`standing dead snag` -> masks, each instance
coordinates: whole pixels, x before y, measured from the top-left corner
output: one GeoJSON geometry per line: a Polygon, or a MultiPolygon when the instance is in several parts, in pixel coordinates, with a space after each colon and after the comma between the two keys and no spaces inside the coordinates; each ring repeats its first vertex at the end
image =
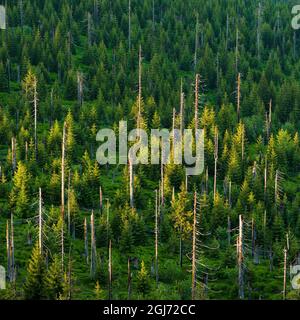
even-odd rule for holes
{"type": "Polygon", "coordinates": [[[13,214],[11,214],[11,226],[10,243],[10,280],[11,282],[15,282],[15,276],[16,278],[15,269],[15,263],[14,246],[14,223],[13,214]]]}
{"type": "Polygon", "coordinates": [[[103,197],[102,188],[100,185],[99,192],[99,200],[100,214],[102,214],[103,206],[103,197]]]}
{"type": "Polygon", "coordinates": [[[14,136],[11,140],[12,148],[11,152],[12,154],[12,173],[14,174],[16,170],[16,139],[14,136]]]}
{"type": "Polygon", "coordinates": [[[78,103],[81,108],[83,104],[83,74],[81,72],[77,72],[77,87],[78,103]]]}
{"type": "Polygon", "coordinates": [[[237,84],[237,111],[238,123],[240,120],[240,103],[241,95],[240,91],[241,79],[241,75],[242,74],[238,73],[237,84]]]}
{"type": "Polygon", "coordinates": [[[95,229],[94,220],[94,212],[92,212],[91,219],[91,266],[90,264],[91,272],[91,277],[94,278],[96,273],[97,254],[96,249],[95,229]]]}
{"type": "Polygon", "coordinates": [[[134,208],[134,181],[133,166],[132,161],[130,156],[129,158],[129,180],[130,196],[130,207],[133,208],[134,208]]]}
{"type": "Polygon", "coordinates": [[[89,262],[88,245],[88,231],[87,224],[87,220],[85,217],[84,222],[84,242],[85,252],[86,264],[90,263],[89,262]]]}
{"type": "Polygon", "coordinates": [[[66,123],[64,123],[63,129],[62,148],[62,153],[61,172],[61,210],[62,224],[64,224],[65,202],[65,193],[64,195],[65,189],[65,155],[66,145],[65,147],[66,141],[66,123]]]}
{"type": "Polygon", "coordinates": [[[40,187],[39,190],[39,247],[40,255],[42,255],[43,251],[43,228],[42,211],[42,192],[40,187]]]}
{"type": "Polygon", "coordinates": [[[192,300],[195,300],[196,294],[196,277],[197,279],[196,272],[196,247],[197,227],[197,194],[195,191],[194,196],[194,202],[193,221],[193,235],[192,254],[192,300]]]}
{"type": "Polygon", "coordinates": [[[137,128],[140,129],[141,127],[141,123],[142,109],[141,111],[142,105],[142,49],[140,45],[139,50],[139,59],[138,84],[138,109],[137,124],[137,128]]]}
{"type": "Polygon", "coordinates": [[[285,248],[283,252],[284,252],[284,268],[283,285],[283,300],[287,299],[286,298],[287,281],[287,249],[285,248]]]}
{"type": "Polygon", "coordinates": [[[195,81],[195,103],[194,107],[195,111],[195,130],[199,129],[198,128],[198,116],[199,100],[199,83],[200,75],[198,74],[196,74],[195,81]]]}
{"type": "Polygon", "coordinates": [[[214,146],[215,144],[214,153],[214,200],[216,199],[217,187],[217,170],[218,154],[218,150],[219,136],[218,129],[219,128],[215,127],[214,146]]]}
{"type": "Polygon", "coordinates": [[[10,278],[11,273],[10,270],[11,265],[10,260],[11,255],[10,254],[10,247],[11,249],[10,240],[10,235],[9,224],[9,220],[7,220],[6,227],[6,243],[7,259],[7,274],[10,278]]]}
{"type": "Polygon", "coordinates": [[[183,134],[184,122],[184,102],[185,96],[184,96],[182,80],[181,81],[180,99],[180,129],[181,135],[183,134]]]}
{"type": "Polygon", "coordinates": [[[235,52],[236,68],[236,73],[238,73],[238,65],[239,59],[238,61],[239,55],[239,31],[237,27],[236,32],[236,43],[235,52]]]}
{"type": "Polygon", "coordinates": [[[109,281],[109,300],[112,300],[112,242],[110,239],[109,244],[109,261],[108,265],[109,281]]]}
{"type": "Polygon", "coordinates": [[[158,248],[159,230],[159,225],[158,214],[159,216],[158,207],[158,192],[156,189],[155,194],[156,194],[155,211],[155,265],[156,283],[157,288],[158,286],[159,275],[158,268],[158,248]]]}
{"type": "Polygon", "coordinates": [[[238,276],[239,294],[239,298],[242,299],[244,299],[244,267],[243,244],[243,219],[241,215],[239,217],[239,234],[237,240],[237,247],[238,263],[238,267],[239,271],[238,276]]]}

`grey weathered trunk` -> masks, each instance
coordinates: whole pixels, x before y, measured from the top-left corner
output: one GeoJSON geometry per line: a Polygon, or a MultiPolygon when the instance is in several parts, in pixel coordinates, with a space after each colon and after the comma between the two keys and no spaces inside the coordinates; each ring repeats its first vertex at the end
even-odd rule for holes
{"type": "Polygon", "coordinates": [[[195,191],[194,196],[194,200],[193,219],[193,230],[192,249],[192,300],[195,300],[196,296],[196,280],[197,276],[196,271],[196,247],[197,227],[197,194],[195,191]]]}
{"type": "Polygon", "coordinates": [[[237,84],[237,111],[238,123],[240,120],[240,103],[241,95],[240,91],[241,79],[241,75],[242,74],[238,73],[237,84]]]}
{"type": "Polygon", "coordinates": [[[84,222],[84,241],[85,255],[86,263],[89,264],[89,260],[88,247],[88,231],[87,224],[87,220],[85,217],[84,222]]]}
{"type": "Polygon", "coordinates": [[[12,173],[14,174],[16,170],[16,139],[14,136],[11,140],[12,144],[11,142],[12,146],[12,173]]]}
{"type": "Polygon", "coordinates": [[[217,127],[215,127],[215,131],[214,142],[215,146],[214,151],[214,200],[216,200],[217,186],[217,168],[218,156],[218,152],[219,146],[218,148],[219,140],[219,135],[217,127]]]}
{"type": "Polygon", "coordinates": [[[6,227],[6,243],[7,259],[7,274],[9,277],[9,279],[11,274],[10,267],[11,269],[10,257],[11,259],[10,250],[11,246],[10,241],[10,233],[9,224],[9,220],[7,220],[6,227]]]}
{"type": "Polygon", "coordinates": [[[10,280],[11,282],[15,282],[15,276],[16,278],[15,269],[15,262],[14,245],[14,223],[13,214],[11,214],[11,229],[10,246],[10,274],[11,272],[10,280]]]}
{"type": "Polygon", "coordinates": [[[283,285],[283,300],[287,299],[286,298],[287,288],[287,250],[285,247],[284,252],[284,268],[283,285]]]}
{"type": "Polygon", "coordinates": [[[108,266],[109,280],[108,278],[109,282],[109,300],[112,300],[112,242],[110,239],[109,244],[109,261],[108,266]]]}
{"type": "Polygon", "coordinates": [[[159,225],[158,208],[158,192],[156,189],[155,194],[156,192],[155,212],[155,269],[156,283],[156,287],[158,287],[159,274],[158,265],[158,249],[159,231],[159,225]]]}
{"type": "Polygon", "coordinates": [[[94,212],[92,212],[91,219],[91,254],[90,269],[90,273],[92,278],[94,278],[96,273],[97,254],[96,249],[96,242],[95,233],[94,216],[94,212]]]}
{"type": "Polygon", "coordinates": [[[40,187],[39,190],[39,247],[40,255],[42,255],[43,251],[43,226],[42,209],[42,192],[40,187]]]}
{"type": "Polygon", "coordinates": [[[131,158],[129,156],[129,179],[130,195],[130,207],[133,208],[134,208],[134,181],[133,166],[131,158]]]}
{"type": "Polygon", "coordinates": [[[61,210],[62,224],[64,224],[65,205],[65,193],[64,195],[65,189],[65,152],[66,134],[66,123],[64,123],[63,129],[62,148],[62,152],[61,171],[61,210]]]}
{"type": "Polygon", "coordinates": [[[239,234],[237,240],[237,244],[238,262],[238,266],[239,272],[238,277],[239,293],[239,297],[240,299],[244,299],[244,269],[243,262],[244,264],[243,247],[243,220],[241,214],[239,217],[239,234]]]}

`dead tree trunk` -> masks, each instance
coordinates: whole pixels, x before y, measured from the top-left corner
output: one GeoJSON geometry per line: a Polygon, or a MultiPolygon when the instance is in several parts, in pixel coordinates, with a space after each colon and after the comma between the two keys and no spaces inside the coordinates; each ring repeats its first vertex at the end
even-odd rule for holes
{"type": "Polygon", "coordinates": [[[158,208],[158,192],[156,189],[156,195],[155,212],[155,267],[156,283],[156,287],[158,287],[159,274],[158,265],[158,245],[159,235],[159,231],[158,208]]]}
{"type": "Polygon", "coordinates": [[[112,242],[110,239],[109,244],[109,261],[108,265],[109,281],[109,300],[112,300],[112,242]]]}
{"type": "Polygon", "coordinates": [[[286,300],[286,294],[287,290],[286,292],[287,286],[287,250],[285,247],[284,252],[284,269],[283,286],[283,300],[286,300]]]}
{"type": "Polygon", "coordinates": [[[34,95],[34,101],[33,99],[34,105],[34,132],[35,150],[35,156],[37,160],[37,158],[38,153],[37,150],[38,150],[37,143],[37,111],[38,105],[37,88],[37,79],[38,78],[34,77],[33,85],[34,95]]]}
{"type": "Polygon", "coordinates": [[[91,263],[90,268],[91,266],[91,278],[94,278],[96,273],[96,262],[97,258],[96,247],[95,230],[94,219],[94,212],[92,212],[91,219],[91,263]]]}
{"type": "Polygon", "coordinates": [[[42,255],[43,251],[43,228],[42,211],[42,192],[40,187],[39,190],[39,247],[40,255],[42,255]]]}
{"type": "Polygon", "coordinates": [[[184,96],[182,80],[181,81],[180,101],[180,129],[181,135],[183,134],[184,124],[184,102],[185,96],[184,96]]]}
{"type": "Polygon", "coordinates": [[[99,202],[100,210],[100,214],[102,214],[103,208],[103,198],[102,187],[100,187],[99,192],[99,202]]]}
{"type": "Polygon", "coordinates": [[[10,253],[10,264],[11,262],[10,270],[11,274],[10,279],[11,282],[15,282],[15,262],[14,245],[14,223],[13,214],[11,214],[11,235],[10,244],[11,248],[10,253]]]}
{"type": "Polygon", "coordinates": [[[130,195],[130,207],[133,208],[134,208],[134,181],[133,166],[131,158],[129,156],[129,179],[130,195]]]}
{"type": "Polygon", "coordinates": [[[243,247],[243,220],[241,214],[239,217],[239,235],[237,239],[237,243],[238,263],[239,272],[238,276],[239,292],[239,297],[240,299],[244,299],[244,269],[243,262],[244,264],[243,247]]]}
{"type": "Polygon", "coordinates": [[[86,264],[89,264],[89,260],[88,247],[88,231],[87,224],[87,220],[85,217],[84,222],[84,242],[85,252],[86,264]]]}
{"type": "Polygon", "coordinates": [[[200,77],[199,74],[196,74],[195,81],[195,103],[194,107],[195,115],[195,134],[198,127],[198,116],[199,100],[199,81],[200,77]]]}
{"type": "Polygon", "coordinates": [[[164,169],[163,158],[162,156],[161,165],[161,204],[162,208],[164,205],[164,201],[165,203],[164,198],[165,198],[164,193],[164,169]]]}
{"type": "Polygon", "coordinates": [[[6,243],[7,259],[7,274],[9,277],[9,279],[11,275],[11,271],[10,269],[11,265],[10,258],[11,258],[10,251],[11,247],[10,240],[10,233],[9,224],[9,220],[7,220],[6,227],[6,243]]]}
{"type": "Polygon", "coordinates": [[[194,201],[193,220],[193,234],[192,253],[192,300],[195,300],[196,296],[196,277],[197,279],[196,270],[196,246],[197,226],[197,194],[195,191],[194,196],[194,201]]]}
{"type": "Polygon", "coordinates": [[[139,50],[139,63],[138,88],[138,113],[137,124],[137,128],[140,129],[141,127],[141,117],[142,99],[142,49],[140,45],[139,50]]]}
{"type": "Polygon", "coordinates": [[[218,153],[218,141],[219,143],[218,130],[216,126],[215,128],[215,135],[214,139],[215,144],[214,153],[214,200],[216,200],[217,186],[217,171],[218,153]]]}
{"type": "Polygon", "coordinates": [[[77,72],[77,87],[78,103],[81,108],[83,104],[83,76],[81,72],[77,72]]]}
{"type": "Polygon", "coordinates": [[[229,215],[227,221],[228,221],[227,226],[227,236],[228,246],[230,246],[231,242],[231,220],[229,215]]]}
{"type": "Polygon", "coordinates": [[[68,232],[70,236],[71,234],[71,218],[70,197],[71,192],[70,188],[71,180],[70,182],[71,178],[71,174],[69,171],[68,182],[68,195],[67,208],[68,224],[68,232]]]}
{"type": "Polygon", "coordinates": [[[128,300],[132,299],[131,298],[131,279],[132,281],[131,267],[130,256],[128,259],[128,281],[127,288],[128,296],[128,300]]]}
{"type": "Polygon", "coordinates": [[[237,110],[238,124],[240,121],[240,100],[241,96],[240,91],[241,79],[241,75],[242,74],[238,73],[237,86],[237,110]]]}
{"type": "Polygon", "coordinates": [[[14,174],[16,170],[16,139],[14,136],[11,140],[12,144],[12,173],[14,174]]]}
{"type": "Polygon", "coordinates": [[[65,152],[66,134],[66,123],[64,123],[63,130],[62,149],[62,153],[61,172],[61,210],[62,224],[64,224],[65,205],[65,193],[64,195],[65,189],[65,152]]]}

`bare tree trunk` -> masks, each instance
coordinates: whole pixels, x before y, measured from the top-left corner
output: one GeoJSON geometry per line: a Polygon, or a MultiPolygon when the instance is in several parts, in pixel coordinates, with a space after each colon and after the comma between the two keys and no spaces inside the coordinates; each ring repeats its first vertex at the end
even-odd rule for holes
{"type": "Polygon", "coordinates": [[[158,192],[156,189],[156,195],[155,212],[155,265],[156,283],[156,287],[158,287],[159,274],[158,265],[158,246],[159,232],[158,209],[158,192]]]}
{"type": "Polygon", "coordinates": [[[42,255],[43,251],[43,227],[42,210],[42,192],[40,187],[39,190],[39,245],[40,255],[42,255]]]}
{"type": "Polygon", "coordinates": [[[230,246],[231,242],[231,220],[229,215],[228,217],[227,230],[227,234],[228,246],[230,246]]]}
{"type": "Polygon", "coordinates": [[[80,107],[82,107],[83,103],[83,76],[81,72],[77,72],[77,86],[78,102],[80,107]]]}
{"type": "Polygon", "coordinates": [[[184,96],[182,80],[181,81],[180,101],[180,129],[181,135],[183,134],[184,124],[184,102],[185,96],[184,96]]]}
{"type": "Polygon", "coordinates": [[[140,45],[139,50],[139,74],[138,94],[138,111],[137,128],[140,129],[141,127],[141,122],[140,124],[141,119],[141,115],[142,93],[142,49],[140,45]]]}
{"type": "Polygon", "coordinates": [[[192,300],[195,300],[196,296],[196,277],[197,279],[196,270],[196,246],[197,226],[197,194],[195,191],[194,196],[194,208],[193,213],[194,211],[193,224],[193,234],[192,253],[192,300]]]}
{"type": "Polygon", "coordinates": [[[64,224],[62,221],[61,232],[61,260],[62,272],[64,272],[64,224]]]}
{"type": "Polygon", "coordinates": [[[10,261],[11,265],[10,268],[11,276],[10,278],[11,282],[15,282],[15,263],[14,246],[14,223],[13,214],[11,214],[11,236],[10,243],[11,247],[10,254],[10,261]]]}
{"type": "Polygon", "coordinates": [[[16,138],[14,137],[11,139],[12,143],[12,173],[14,174],[16,170],[16,138]]]}
{"type": "Polygon", "coordinates": [[[216,200],[217,186],[217,170],[218,154],[218,150],[219,136],[217,127],[215,127],[215,135],[214,139],[215,144],[214,155],[214,201],[216,200]]]}
{"type": "Polygon", "coordinates": [[[84,222],[84,241],[85,253],[86,263],[89,264],[89,260],[88,247],[88,231],[87,224],[87,220],[85,217],[84,222]]]}
{"type": "Polygon", "coordinates": [[[112,300],[112,242],[110,239],[109,244],[109,262],[108,266],[109,280],[109,300],[112,300]]]}
{"type": "Polygon", "coordinates": [[[286,296],[287,282],[286,284],[287,280],[287,250],[285,247],[284,252],[284,270],[283,287],[283,300],[286,300],[286,296]]]}
{"type": "Polygon", "coordinates": [[[6,243],[7,259],[7,273],[10,279],[11,275],[11,272],[10,267],[11,267],[10,256],[11,258],[10,253],[11,246],[10,241],[10,233],[9,226],[9,222],[7,219],[6,228],[6,243]]]}
{"type": "Polygon", "coordinates": [[[37,148],[38,150],[37,143],[37,111],[38,105],[37,88],[37,81],[36,77],[34,77],[34,81],[33,85],[34,91],[34,132],[35,150],[35,156],[37,160],[37,148]]]}
{"type": "Polygon", "coordinates": [[[71,180],[70,182],[71,177],[71,173],[69,171],[68,182],[68,193],[67,208],[68,224],[68,232],[70,236],[71,232],[71,216],[70,199],[70,190],[71,192],[70,188],[71,180]]]}
{"type": "Polygon", "coordinates": [[[96,273],[96,261],[97,257],[96,248],[95,229],[94,222],[94,212],[92,212],[91,219],[91,277],[94,278],[96,273]]]}
{"type": "Polygon", "coordinates": [[[195,112],[195,134],[198,127],[198,116],[199,100],[199,81],[200,77],[199,74],[196,74],[195,81],[195,106],[194,104],[195,112]]]}
{"type": "Polygon", "coordinates": [[[128,283],[127,287],[128,295],[128,300],[132,299],[131,298],[131,282],[132,278],[131,269],[130,256],[128,259],[128,283]]]}
{"type": "Polygon", "coordinates": [[[237,111],[238,123],[240,120],[240,100],[241,96],[240,91],[241,79],[241,75],[242,74],[238,73],[237,86],[237,111]]]}
{"type": "Polygon", "coordinates": [[[100,187],[99,192],[99,202],[100,210],[100,214],[102,214],[103,206],[103,198],[102,187],[100,187]]]}
{"type": "Polygon", "coordinates": [[[133,208],[134,208],[134,181],[133,166],[131,158],[129,156],[129,179],[130,177],[129,181],[130,193],[130,207],[133,208]]]}
{"type": "Polygon", "coordinates": [[[161,205],[163,208],[164,204],[164,168],[163,159],[162,157],[161,164],[161,205]]]}
{"type": "Polygon", "coordinates": [[[244,299],[244,269],[243,262],[244,264],[243,247],[243,220],[241,214],[239,217],[239,235],[237,239],[237,244],[238,244],[237,248],[238,252],[238,263],[239,273],[238,277],[239,289],[239,297],[240,299],[244,299]]]}
{"type": "Polygon", "coordinates": [[[64,196],[65,188],[65,152],[66,134],[66,123],[64,123],[63,130],[62,149],[62,153],[61,172],[61,208],[62,224],[64,224],[65,205],[65,194],[64,196]]]}

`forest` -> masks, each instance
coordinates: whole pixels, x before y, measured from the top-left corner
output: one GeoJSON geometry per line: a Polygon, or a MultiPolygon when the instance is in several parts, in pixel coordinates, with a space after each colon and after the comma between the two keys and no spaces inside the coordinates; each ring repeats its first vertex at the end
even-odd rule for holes
{"type": "Polygon", "coordinates": [[[291,28],[292,8],[296,1],[272,0],[27,0],[0,1],[6,7],[6,29],[0,31],[0,265],[6,269],[6,290],[0,290],[0,300],[300,300],[300,282],[290,270],[300,263],[300,31],[291,28]],[[95,156],[100,143],[96,141],[97,132],[104,127],[118,131],[119,121],[128,121],[128,129],[200,129],[204,130],[204,170],[200,176],[187,176],[184,165],[172,163],[164,165],[99,164],[95,156]]]}

